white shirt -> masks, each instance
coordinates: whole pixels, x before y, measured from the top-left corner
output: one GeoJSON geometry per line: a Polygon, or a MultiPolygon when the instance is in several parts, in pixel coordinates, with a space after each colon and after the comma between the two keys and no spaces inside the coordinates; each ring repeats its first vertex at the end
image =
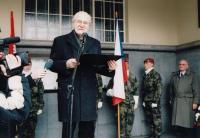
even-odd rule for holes
{"type": "Polygon", "coordinates": [[[155,69],[152,67],[148,69],[145,71],[146,76],[151,70],[155,69]]]}
{"type": "Polygon", "coordinates": [[[185,75],[186,71],[181,71],[183,72],[180,72],[179,76],[181,77],[181,75],[185,75]]]}

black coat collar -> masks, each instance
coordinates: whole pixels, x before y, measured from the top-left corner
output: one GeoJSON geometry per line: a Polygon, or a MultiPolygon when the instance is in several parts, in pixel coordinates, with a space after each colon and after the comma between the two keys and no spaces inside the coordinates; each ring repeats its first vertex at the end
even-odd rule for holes
{"type": "MultiPolygon", "coordinates": [[[[69,39],[68,39],[70,44],[77,50],[81,49],[80,48],[80,43],[77,41],[79,41],[76,35],[74,30],[72,30],[69,34],[69,39]]],[[[85,48],[84,47],[84,52],[86,52],[86,54],[91,45],[91,37],[87,36],[86,36],[86,41],[84,46],[85,48]]]]}

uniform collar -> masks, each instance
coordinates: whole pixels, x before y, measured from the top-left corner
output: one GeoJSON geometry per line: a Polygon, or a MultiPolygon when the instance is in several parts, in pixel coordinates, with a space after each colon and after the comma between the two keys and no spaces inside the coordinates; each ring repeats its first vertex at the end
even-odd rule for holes
{"type": "Polygon", "coordinates": [[[152,69],[153,71],[154,67],[153,67],[150,68],[145,71],[146,76],[152,69]]]}
{"type": "Polygon", "coordinates": [[[179,70],[179,76],[185,75],[186,73],[186,71],[182,71],[181,73],[179,70]]]}

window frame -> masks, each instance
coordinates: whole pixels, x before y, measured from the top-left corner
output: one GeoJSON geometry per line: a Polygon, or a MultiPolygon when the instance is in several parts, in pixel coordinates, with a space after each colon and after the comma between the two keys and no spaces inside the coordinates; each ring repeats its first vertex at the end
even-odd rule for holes
{"type": "MultiPolygon", "coordinates": [[[[57,14],[51,14],[49,11],[49,1],[51,0],[48,0],[47,13],[42,13],[38,12],[37,7],[38,0],[35,0],[35,11],[33,12],[26,12],[25,5],[26,0],[23,0],[23,11],[22,9],[23,14],[22,33],[22,37],[23,39],[48,41],[52,41],[53,39],[53,38],[51,39],[49,35],[50,29],[49,30],[50,19],[49,15],[58,15],[59,17],[59,34],[58,34],[55,36],[54,37],[65,34],[63,30],[62,32],[62,17],[65,16],[73,17],[73,0],[71,0],[71,8],[70,10],[71,14],[62,14],[62,0],[59,0],[59,13],[57,14]],[[30,38],[27,38],[25,32],[26,34],[26,17],[25,19],[27,13],[34,14],[35,16],[35,32],[34,37],[30,38]],[[38,15],[47,15],[47,35],[46,39],[40,39],[40,37],[37,33],[40,27],[37,26],[38,20],[38,15]]],[[[123,42],[126,42],[126,34],[125,32],[126,28],[126,24],[125,15],[126,15],[125,11],[126,5],[125,0],[122,0],[122,2],[109,1],[99,0],[92,0],[92,7],[91,11],[92,15],[92,21],[90,33],[91,36],[96,38],[100,40],[101,42],[106,43],[111,43],[115,42],[115,21],[114,24],[114,29],[112,30],[106,30],[105,23],[105,19],[112,20],[114,20],[114,18],[105,18],[105,15],[104,16],[103,14],[103,18],[95,17],[95,2],[98,1],[102,1],[104,5],[103,8],[104,14],[105,14],[105,2],[111,2],[115,4],[116,3],[122,3],[123,7],[123,19],[118,19],[123,21],[123,30],[119,32],[123,32],[123,42]],[[95,19],[104,19],[103,29],[97,29],[96,28],[95,23],[96,25],[95,19]],[[112,31],[114,32],[113,41],[106,41],[106,31],[112,31]],[[95,32],[97,31],[95,30],[99,30],[103,32],[103,41],[101,38],[97,38],[95,32]]],[[[82,8],[84,8],[84,5],[82,5],[82,8]]],[[[72,26],[71,25],[71,29],[70,32],[72,30],[72,26]]],[[[83,1],[85,0],[81,0],[83,1]]]]}

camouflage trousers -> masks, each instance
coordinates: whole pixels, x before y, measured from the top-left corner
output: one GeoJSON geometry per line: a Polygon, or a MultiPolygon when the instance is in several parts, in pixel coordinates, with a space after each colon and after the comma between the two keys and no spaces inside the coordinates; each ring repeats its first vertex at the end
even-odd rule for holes
{"type": "Polygon", "coordinates": [[[159,107],[153,107],[152,109],[151,104],[153,103],[149,102],[145,102],[145,108],[144,108],[145,110],[146,118],[148,125],[150,125],[151,136],[154,137],[159,137],[161,134],[162,129],[161,118],[160,105],[157,106],[159,107]]]}
{"type": "Polygon", "coordinates": [[[18,138],[35,138],[35,131],[37,123],[37,114],[35,113],[30,113],[28,117],[22,124],[18,125],[18,129],[17,127],[18,131],[17,129],[18,138]]]}
{"type": "Polygon", "coordinates": [[[120,134],[121,138],[131,138],[131,131],[133,126],[134,120],[134,104],[128,104],[130,105],[122,103],[120,105],[120,134]]]}

